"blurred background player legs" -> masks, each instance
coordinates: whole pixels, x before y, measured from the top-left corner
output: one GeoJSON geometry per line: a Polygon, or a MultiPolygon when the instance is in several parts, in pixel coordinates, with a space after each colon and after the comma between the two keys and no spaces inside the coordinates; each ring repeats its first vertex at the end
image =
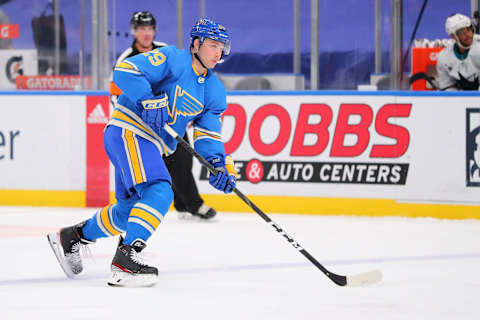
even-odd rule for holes
{"type": "MultiPolygon", "coordinates": [[[[165,159],[166,164],[172,178],[174,194],[174,206],[181,218],[186,218],[190,214],[205,219],[211,219],[216,215],[216,211],[205,204],[198,191],[195,180],[192,173],[193,157],[187,152],[180,147],[169,157],[165,159]]],[[[134,13],[130,21],[130,25],[131,33],[134,38],[132,45],[123,52],[116,61],[116,65],[125,59],[136,55],[142,53],[166,46],[168,45],[162,42],[154,41],[156,34],[156,21],[153,15],[147,11],[140,11],[134,13]]],[[[111,101],[114,107],[121,90],[114,84],[112,78],[110,89],[111,101]]],[[[186,134],[184,140],[189,141],[186,134]]]]}
{"type": "MultiPolygon", "coordinates": [[[[173,154],[165,159],[166,164],[172,178],[172,186],[174,193],[174,206],[179,215],[180,218],[187,218],[188,216],[187,212],[194,216],[197,216],[203,219],[211,219],[216,215],[216,211],[205,204],[198,191],[192,172],[193,160],[193,156],[181,147],[179,147],[173,154]]],[[[189,142],[188,135],[186,133],[183,139],[189,142]]]]}

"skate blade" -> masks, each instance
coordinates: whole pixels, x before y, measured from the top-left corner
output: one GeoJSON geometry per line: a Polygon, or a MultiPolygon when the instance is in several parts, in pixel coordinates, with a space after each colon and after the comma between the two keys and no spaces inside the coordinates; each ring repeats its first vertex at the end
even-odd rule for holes
{"type": "Polygon", "coordinates": [[[203,222],[210,222],[216,220],[214,219],[216,215],[210,216],[198,214],[195,213],[195,214],[188,212],[178,212],[177,217],[180,220],[186,221],[203,222]]]}
{"type": "Polygon", "coordinates": [[[60,243],[60,238],[59,233],[49,233],[51,234],[47,234],[47,238],[52,249],[62,269],[68,278],[73,279],[74,279],[77,275],[73,273],[65,259],[60,243]]]}
{"type": "Polygon", "coordinates": [[[150,287],[155,285],[157,281],[158,276],[154,274],[132,274],[122,271],[113,271],[112,276],[107,283],[109,286],[122,287],[150,287]]]}
{"type": "Polygon", "coordinates": [[[185,212],[181,211],[183,212],[178,212],[177,216],[179,220],[194,220],[198,218],[188,212],[185,212]]]}

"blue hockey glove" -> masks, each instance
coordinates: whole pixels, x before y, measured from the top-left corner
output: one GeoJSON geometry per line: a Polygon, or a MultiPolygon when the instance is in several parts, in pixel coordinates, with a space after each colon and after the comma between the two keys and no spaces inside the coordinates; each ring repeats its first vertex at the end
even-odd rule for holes
{"type": "Polygon", "coordinates": [[[168,111],[168,96],[165,92],[155,97],[141,101],[141,104],[143,108],[142,113],[142,118],[154,131],[158,132],[167,122],[169,118],[168,111]]]}
{"type": "Polygon", "coordinates": [[[233,159],[229,156],[227,156],[224,162],[217,158],[212,159],[208,161],[214,166],[217,173],[214,176],[211,172],[209,178],[209,183],[215,188],[226,193],[231,193],[236,185],[236,181],[237,173],[234,166],[233,159]]]}

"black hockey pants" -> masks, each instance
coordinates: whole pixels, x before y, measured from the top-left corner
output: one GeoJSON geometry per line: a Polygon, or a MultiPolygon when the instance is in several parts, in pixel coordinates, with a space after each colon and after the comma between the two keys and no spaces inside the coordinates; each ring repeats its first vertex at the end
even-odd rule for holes
{"type": "MultiPolygon", "coordinates": [[[[195,214],[203,203],[203,200],[200,196],[192,173],[193,157],[184,148],[179,145],[174,153],[168,157],[164,158],[168,169],[172,178],[172,188],[174,192],[174,206],[177,211],[187,211],[195,214]]],[[[190,142],[186,133],[183,139],[188,142],[190,142]]]]}

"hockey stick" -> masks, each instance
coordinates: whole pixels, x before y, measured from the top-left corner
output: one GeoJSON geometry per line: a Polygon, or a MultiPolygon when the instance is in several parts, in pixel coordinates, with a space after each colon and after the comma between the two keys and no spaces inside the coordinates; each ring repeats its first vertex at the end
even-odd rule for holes
{"type": "Polygon", "coordinates": [[[409,85],[412,85],[415,81],[420,80],[426,80],[431,86],[434,90],[439,90],[439,89],[435,82],[435,78],[431,76],[429,76],[425,73],[423,72],[419,72],[410,76],[409,81],[409,85]]]}
{"type": "MultiPolygon", "coordinates": [[[[329,271],[321,264],[290,236],[275,222],[270,218],[259,208],[244,195],[238,188],[234,188],[233,192],[258,214],[264,220],[269,224],[289,242],[296,249],[320,270],[331,280],[339,286],[361,286],[374,284],[382,280],[382,274],[379,270],[375,270],[368,272],[350,276],[345,276],[336,274],[329,271]]],[[[186,151],[196,157],[211,173],[215,174],[216,172],[213,166],[197,152],[181,137],[171,127],[166,124],[164,128],[186,151]]]]}

